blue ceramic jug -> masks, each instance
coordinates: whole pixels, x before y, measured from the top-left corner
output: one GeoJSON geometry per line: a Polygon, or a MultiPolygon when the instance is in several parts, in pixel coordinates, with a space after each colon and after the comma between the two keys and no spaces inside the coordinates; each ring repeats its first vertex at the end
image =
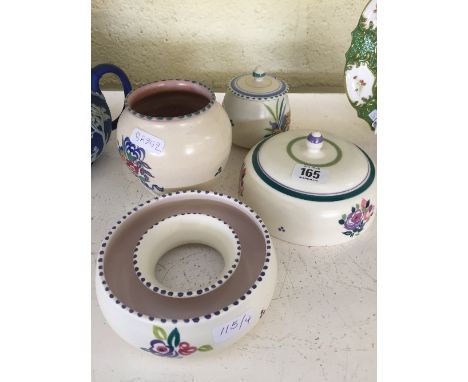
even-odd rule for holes
{"type": "Polygon", "coordinates": [[[93,163],[102,153],[106,144],[108,141],[111,134],[112,130],[116,128],[118,118],[114,121],[112,121],[109,108],[99,86],[99,81],[104,74],[111,73],[116,74],[119,78],[122,84],[125,96],[131,91],[131,84],[126,74],[121,69],[114,65],[110,64],[100,64],[91,69],[91,163],[93,163]]]}

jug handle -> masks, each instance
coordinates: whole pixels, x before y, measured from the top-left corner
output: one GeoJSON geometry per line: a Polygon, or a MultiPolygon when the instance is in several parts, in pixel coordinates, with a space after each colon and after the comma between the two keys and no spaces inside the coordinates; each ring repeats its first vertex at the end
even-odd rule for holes
{"type": "MultiPolygon", "coordinates": [[[[123,70],[116,66],[111,64],[100,64],[91,69],[91,91],[96,92],[102,93],[100,89],[99,84],[101,77],[105,74],[110,73],[114,74],[118,76],[121,82],[124,92],[125,98],[132,89],[131,84],[127,76],[123,70]]],[[[112,123],[112,131],[117,127],[117,123],[121,113],[119,115],[112,123]]]]}

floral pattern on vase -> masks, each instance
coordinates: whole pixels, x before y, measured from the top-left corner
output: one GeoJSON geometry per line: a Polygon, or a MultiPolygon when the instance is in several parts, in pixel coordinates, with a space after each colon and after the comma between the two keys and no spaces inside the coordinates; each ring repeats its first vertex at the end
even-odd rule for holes
{"type": "Polygon", "coordinates": [[[118,147],[119,152],[121,159],[125,161],[127,166],[136,177],[148,188],[153,191],[158,190],[156,191],[163,192],[165,187],[161,187],[156,184],[150,182],[150,178],[154,178],[154,177],[149,170],[151,170],[151,168],[144,160],[146,154],[144,149],[136,145],[131,141],[129,137],[122,137],[122,143],[118,147]]]}
{"type": "Polygon", "coordinates": [[[338,222],[341,226],[342,224],[346,230],[346,231],[341,232],[345,235],[350,236],[348,237],[358,236],[364,228],[365,224],[369,221],[370,217],[374,214],[375,209],[374,205],[370,204],[370,200],[371,199],[367,200],[363,198],[360,204],[357,204],[351,208],[351,212],[348,214],[343,214],[341,218],[338,222]]]}
{"type": "Polygon", "coordinates": [[[268,133],[263,137],[265,138],[275,134],[289,130],[290,120],[290,112],[286,112],[286,107],[285,98],[281,98],[281,104],[279,98],[276,102],[275,110],[273,111],[271,107],[265,104],[265,106],[273,119],[274,120],[269,122],[270,128],[265,129],[268,133]]]}
{"type": "Polygon", "coordinates": [[[168,335],[164,328],[157,326],[153,326],[153,334],[155,339],[151,340],[149,346],[146,348],[140,348],[143,350],[151,353],[152,354],[164,357],[177,358],[182,358],[198,351],[204,352],[213,350],[212,345],[203,345],[199,347],[191,346],[188,342],[180,341],[180,334],[177,328],[174,328],[168,335]]]}

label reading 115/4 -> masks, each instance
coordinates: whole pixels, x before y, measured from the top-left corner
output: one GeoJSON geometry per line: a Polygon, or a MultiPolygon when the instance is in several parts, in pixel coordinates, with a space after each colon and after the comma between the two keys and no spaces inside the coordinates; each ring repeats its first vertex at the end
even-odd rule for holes
{"type": "Polygon", "coordinates": [[[135,128],[132,132],[130,139],[133,143],[140,147],[157,155],[161,155],[163,151],[165,144],[164,140],[147,133],[137,128],[135,128]]]}
{"type": "Polygon", "coordinates": [[[313,166],[301,164],[296,164],[293,170],[292,177],[294,180],[298,180],[310,182],[321,183],[325,183],[328,174],[327,170],[322,168],[313,166]]]}
{"type": "Polygon", "coordinates": [[[218,343],[222,342],[228,339],[247,328],[253,320],[253,313],[251,309],[243,314],[224,324],[213,329],[212,333],[214,341],[218,343]]]}

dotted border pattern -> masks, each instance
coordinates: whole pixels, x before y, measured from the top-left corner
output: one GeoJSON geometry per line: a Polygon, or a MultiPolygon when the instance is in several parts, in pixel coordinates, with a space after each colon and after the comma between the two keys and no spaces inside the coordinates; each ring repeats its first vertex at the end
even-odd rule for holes
{"type": "Polygon", "coordinates": [[[148,288],[161,295],[180,298],[187,297],[192,297],[205,294],[223,285],[232,275],[235,270],[236,270],[240,260],[241,252],[241,247],[238,235],[231,226],[221,219],[212,215],[201,213],[185,213],[175,214],[165,218],[152,225],[140,238],[136,245],[133,257],[133,265],[137,276],[142,283],[148,288]],[[236,240],[237,246],[237,251],[235,259],[228,272],[210,286],[195,291],[189,290],[184,292],[162,289],[156,286],[152,287],[152,284],[144,278],[139,269],[138,264],[138,256],[137,254],[139,245],[144,237],[149,231],[160,223],[168,219],[178,216],[182,216],[183,215],[200,215],[212,217],[223,223],[230,229],[236,240]]]}
{"type": "Polygon", "coordinates": [[[238,305],[249,297],[262,281],[268,271],[269,267],[272,246],[270,234],[263,221],[255,211],[237,198],[217,192],[197,190],[189,190],[185,191],[178,191],[162,195],[146,201],[135,207],[120,219],[116,223],[108,232],[101,245],[101,248],[98,253],[97,264],[97,268],[99,280],[105,291],[108,297],[115,301],[115,303],[128,313],[152,322],[169,323],[177,324],[178,323],[196,323],[203,322],[214,316],[218,316],[228,311],[238,305]],[[104,276],[104,270],[103,265],[107,244],[119,225],[123,223],[126,219],[141,208],[155,200],[163,199],[169,196],[180,194],[203,194],[210,194],[219,197],[231,200],[243,207],[255,219],[257,224],[262,230],[265,242],[266,250],[265,260],[261,271],[255,282],[251,286],[241,297],[230,304],[217,311],[201,316],[191,318],[177,319],[169,319],[146,315],[131,308],[122,303],[111,291],[104,276]]]}
{"type": "Polygon", "coordinates": [[[216,101],[216,97],[214,93],[211,88],[205,85],[200,82],[192,80],[180,79],[164,79],[162,80],[154,81],[143,85],[140,87],[131,91],[125,98],[124,108],[127,108],[130,113],[135,116],[142,119],[150,121],[161,121],[178,120],[182,120],[197,116],[209,110],[213,105],[216,101]],[[209,91],[210,95],[210,99],[208,104],[203,108],[192,113],[179,116],[175,117],[158,117],[148,116],[140,113],[131,108],[128,103],[128,98],[136,91],[137,91],[143,87],[149,85],[166,81],[177,81],[195,84],[200,86],[204,88],[209,91]]]}
{"type": "Polygon", "coordinates": [[[244,93],[239,90],[235,90],[232,86],[233,81],[245,75],[245,74],[234,77],[230,80],[228,84],[228,88],[230,92],[234,94],[234,95],[243,99],[254,100],[262,101],[267,100],[275,99],[283,96],[287,94],[289,90],[289,86],[286,82],[282,80],[277,80],[279,81],[283,84],[284,88],[284,89],[279,92],[278,94],[262,96],[258,95],[259,96],[252,96],[253,93],[244,93]]]}

